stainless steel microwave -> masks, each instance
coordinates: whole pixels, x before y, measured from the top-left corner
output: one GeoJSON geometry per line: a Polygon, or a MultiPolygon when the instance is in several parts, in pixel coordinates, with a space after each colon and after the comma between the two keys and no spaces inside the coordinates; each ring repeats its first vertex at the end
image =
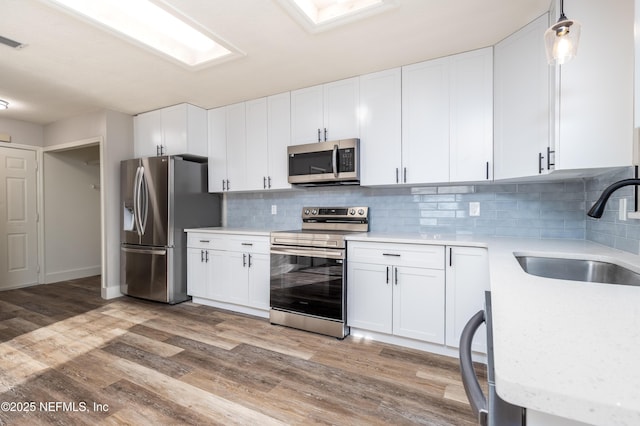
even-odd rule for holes
{"type": "Polygon", "coordinates": [[[288,182],[292,184],[313,186],[314,185],[349,184],[359,184],[359,138],[348,139],[289,146],[288,150],[288,182]]]}

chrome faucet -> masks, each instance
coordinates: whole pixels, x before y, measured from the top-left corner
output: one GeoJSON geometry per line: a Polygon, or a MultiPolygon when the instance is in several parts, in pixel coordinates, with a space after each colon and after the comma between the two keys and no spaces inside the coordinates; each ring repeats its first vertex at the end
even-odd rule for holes
{"type": "Polygon", "coordinates": [[[612,193],[621,188],[626,186],[635,185],[640,185],[640,178],[631,178],[627,179],[621,180],[612,184],[604,190],[600,197],[594,204],[588,212],[587,215],[594,218],[601,218],[604,212],[605,206],[612,193]]]}

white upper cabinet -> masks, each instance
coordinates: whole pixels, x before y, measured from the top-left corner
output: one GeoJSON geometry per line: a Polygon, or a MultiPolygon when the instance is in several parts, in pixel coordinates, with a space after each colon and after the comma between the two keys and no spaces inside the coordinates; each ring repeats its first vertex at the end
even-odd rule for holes
{"type": "Polygon", "coordinates": [[[549,15],[545,15],[496,45],[495,80],[495,180],[528,177],[544,174],[551,174],[563,177],[590,175],[597,169],[630,166],[633,160],[633,85],[634,19],[633,0],[621,0],[612,7],[609,3],[596,0],[567,0],[564,4],[565,15],[582,23],[582,29],[576,57],[564,65],[552,66],[547,65],[543,39],[544,31],[559,18],[559,1],[555,2],[549,15]]]}
{"type": "Polygon", "coordinates": [[[537,175],[546,170],[546,153],[550,137],[549,108],[550,104],[549,89],[550,68],[547,63],[543,35],[549,24],[549,14],[545,14],[499,43],[495,47],[495,101],[494,120],[495,124],[494,141],[494,176],[496,180],[537,175]]]}
{"type": "Polygon", "coordinates": [[[400,179],[402,183],[427,183],[448,182],[449,174],[449,58],[442,58],[402,67],[402,160],[403,166],[400,179]]]}
{"type": "Polygon", "coordinates": [[[134,152],[136,157],[142,157],[162,155],[187,154],[202,156],[207,156],[207,113],[204,109],[188,104],[181,104],[141,114],[134,118],[134,152]]]}
{"type": "Polygon", "coordinates": [[[492,68],[493,56],[492,47],[402,67],[402,168],[399,180],[403,183],[430,183],[483,181],[491,178],[491,166],[493,131],[492,115],[493,107],[493,77],[492,68]]]}
{"type": "Polygon", "coordinates": [[[291,143],[291,116],[290,91],[280,94],[267,97],[268,133],[268,162],[267,189],[282,189],[289,188],[292,186],[288,182],[288,161],[287,148],[291,143]]]}
{"type": "MultiPolygon", "coordinates": [[[[619,0],[614,4],[597,0],[565,0],[564,5],[565,15],[582,23],[582,29],[577,54],[573,60],[558,68],[555,82],[554,119],[555,171],[628,166],[632,165],[633,143],[634,9],[634,0],[619,0]]],[[[559,12],[552,12],[551,20],[556,21],[559,12]]],[[[557,0],[556,11],[560,8],[557,0]]]]}
{"type": "Polygon", "coordinates": [[[267,161],[268,155],[268,109],[266,97],[245,102],[246,112],[246,171],[247,189],[253,190],[267,188],[266,179],[269,170],[267,161]]]}
{"type": "Polygon", "coordinates": [[[227,170],[226,124],[226,107],[219,108],[208,110],[208,130],[209,148],[208,175],[209,183],[208,188],[209,192],[221,192],[226,190],[227,170]]]}
{"type": "Polygon", "coordinates": [[[492,179],[493,131],[493,48],[485,48],[451,57],[450,80],[450,165],[449,182],[467,182],[488,180],[492,179]]]}
{"type": "Polygon", "coordinates": [[[246,190],[253,190],[290,188],[290,184],[286,181],[288,177],[287,148],[290,142],[290,93],[286,92],[281,94],[246,102],[246,171],[247,175],[246,190]]]}
{"type": "Polygon", "coordinates": [[[302,89],[291,92],[291,144],[295,145],[322,141],[355,138],[359,138],[359,122],[358,117],[359,95],[359,78],[357,77],[302,89]]]}
{"type": "Polygon", "coordinates": [[[209,192],[265,190],[266,189],[279,189],[291,187],[287,181],[287,147],[290,141],[290,103],[289,92],[281,94],[226,106],[209,111],[209,192]]]}
{"type": "Polygon", "coordinates": [[[402,168],[401,85],[401,68],[397,68],[360,76],[360,149],[361,185],[383,185],[400,183],[400,172],[402,168]]]}
{"type": "Polygon", "coordinates": [[[247,149],[246,144],[246,115],[245,102],[226,106],[226,134],[227,156],[227,180],[226,191],[239,191],[247,189],[246,156],[247,149]]]}

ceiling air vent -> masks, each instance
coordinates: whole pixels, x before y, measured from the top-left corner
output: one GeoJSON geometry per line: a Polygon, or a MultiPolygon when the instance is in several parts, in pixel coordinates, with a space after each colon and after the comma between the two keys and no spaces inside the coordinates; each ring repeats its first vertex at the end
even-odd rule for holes
{"type": "Polygon", "coordinates": [[[12,48],[19,49],[20,49],[26,46],[24,44],[8,38],[1,36],[0,37],[0,43],[8,46],[12,48]]]}

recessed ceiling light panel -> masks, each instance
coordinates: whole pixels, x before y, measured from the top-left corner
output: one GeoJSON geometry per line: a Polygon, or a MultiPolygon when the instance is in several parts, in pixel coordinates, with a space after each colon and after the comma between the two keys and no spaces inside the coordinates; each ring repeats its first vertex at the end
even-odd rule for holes
{"type": "Polygon", "coordinates": [[[397,6],[397,0],[278,0],[281,5],[307,30],[311,32],[318,32],[323,31],[376,14],[397,6]]]}
{"type": "Polygon", "coordinates": [[[148,47],[169,57],[190,68],[200,68],[206,64],[233,56],[242,55],[240,51],[187,19],[161,0],[138,0],[116,1],[94,0],[43,0],[92,23],[96,24],[130,40],[148,47]]]}

